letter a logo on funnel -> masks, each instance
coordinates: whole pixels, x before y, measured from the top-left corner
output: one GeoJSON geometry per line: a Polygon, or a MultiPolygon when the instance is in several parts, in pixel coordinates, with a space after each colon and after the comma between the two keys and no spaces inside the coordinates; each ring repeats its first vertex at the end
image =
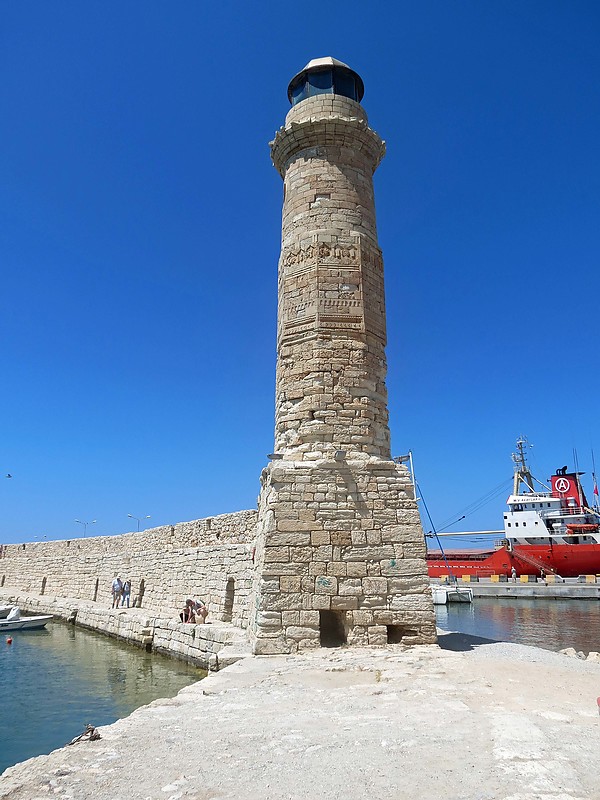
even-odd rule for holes
{"type": "Polygon", "coordinates": [[[560,493],[565,493],[569,491],[570,487],[570,482],[568,478],[561,477],[556,480],[555,485],[555,489],[560,493]]]}

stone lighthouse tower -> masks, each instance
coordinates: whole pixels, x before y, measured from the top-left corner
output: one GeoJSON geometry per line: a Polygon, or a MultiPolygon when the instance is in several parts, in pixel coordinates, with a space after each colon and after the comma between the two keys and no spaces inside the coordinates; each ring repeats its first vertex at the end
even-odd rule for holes
{"type": "Polygon", "coordinates": [[[427,579],[424,539],[410,477],[405,467],[391,459],[386,386],[386,327],[382,255],[378,245],[372,176],[385,152],[384,142],[370,126],[360,102],[364,94],[362,79],[349,67],[333,58],[314,59],[292,79],[287,92],[292,107],[271,145],[271,157],[284,182],[279,288],[276,394],[275,450],[262,475],[255,557],[255,580],[249,624],[255,653],[286,653],[327,644],[427,643],[435,641],[434,615],[427,579]]]}

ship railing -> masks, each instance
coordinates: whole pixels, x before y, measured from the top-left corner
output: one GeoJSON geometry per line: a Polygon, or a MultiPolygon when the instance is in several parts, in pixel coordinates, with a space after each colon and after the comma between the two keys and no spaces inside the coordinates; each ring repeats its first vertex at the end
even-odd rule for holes
{"type": "Polygon", "coordinates": [[[555,510],[549,511],[543,514],[545,518],[555,518],[557,517],[564,518],[568,516],[586,516],[588,512],[585,507],[579,506],[568,506],[555,510]]]}

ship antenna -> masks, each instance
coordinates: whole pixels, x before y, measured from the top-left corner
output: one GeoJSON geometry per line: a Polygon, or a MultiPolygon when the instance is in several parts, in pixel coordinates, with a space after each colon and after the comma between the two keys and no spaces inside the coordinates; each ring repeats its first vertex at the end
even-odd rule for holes
{"type": "Polygon", "coordinates": [[[599,498],[599,493],[596,475],[595,458],[594,453],[594,449],[591,450],[592,466],[593,492],[594,497],[593,504],[593,508],[596,512],[600,511],[599,498]]]}
{"type": "Polygon", "coordinates": [[[533,482],[533,478],[526,462],[525,447],[533,447],[529,443],[526,437],[520,437],[516,443],[517,453],[512,453],[512,459],[514,463],[513,494],[515,495],[519,494],[520,483],[523,483],[529,491],[534,492],[533,482]]]}

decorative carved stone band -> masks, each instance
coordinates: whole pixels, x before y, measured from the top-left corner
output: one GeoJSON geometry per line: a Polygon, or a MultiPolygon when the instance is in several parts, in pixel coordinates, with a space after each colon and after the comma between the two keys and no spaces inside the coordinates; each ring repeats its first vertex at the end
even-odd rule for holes
{"type": "Polygon", "coordinates": [[[306,246],[283,249],[280,261],[280,285],[279,344],[289,344],[321,335],[330,336],[336,331],[346,336],[364,336],[372,334],[385,344],[385,309],[382,305],[383,289],[381,285],[382,257],[378,248],[358,237],[352,242],[313,242],[306,246]]]}

